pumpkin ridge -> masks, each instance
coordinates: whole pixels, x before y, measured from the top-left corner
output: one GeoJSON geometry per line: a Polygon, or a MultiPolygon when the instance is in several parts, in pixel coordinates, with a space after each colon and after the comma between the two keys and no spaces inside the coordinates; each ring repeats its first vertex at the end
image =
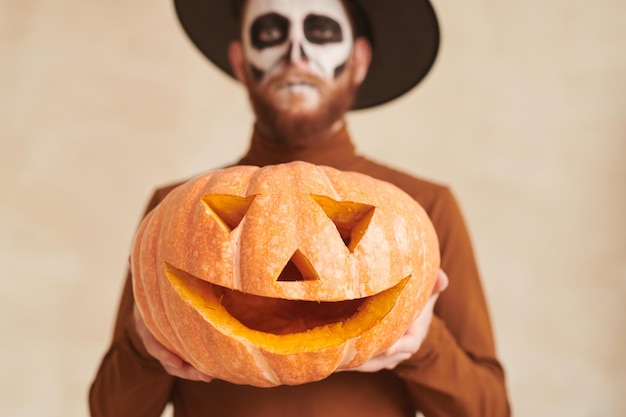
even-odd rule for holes
{"type": "Polygon", "coordinates": [[[355,341],[351,338],[345,345],[342,351],[342,355],[336,367],[338,369],[346,365],[352,361],[357,355],[357,351],[355,345],[355,341]]]}
{"type": "Polygon", "coordinates": [[[282,383],[282,382],[278,376],[274,371],[271,366],[268,359],[258,347],[252,345],[248,345],[245,349],[249,352],[253,359],[254,363],[261,372],[266,379],[274,384],[278,385],[282,383]]]}
{"type": "MultiPolygon", "coordinates": [[[[242,228],[238,226],[231,234],[231,242],[233,250],[232,279],[232,288],[234,289],[241,290],[243,285],[242,283],[240,263],[242,247],[240,240],[242,228]]],[[[241,221],[245,223],[245,218],[241,221]]]]}
{"type": "MultiPolygon", "coordinates": [[[[158,273],[151,265],[142,265],[139,263],[134,264],[133,276],[138,276],[142,281],[147,280],[155,280],[157,285],[144,285],[137,280],[133,280],[134,291],[138,299],[136,303],[143,319],[148,325],[160,319],[156,317],[164,316],[170,327],[174,324],[168,314],[160,313],[166,311],[165,300],[163,296],[161,282],[157,277],[158,273]],[[143,303],[142,297],[148,297],[146,289],[150,289],[155,292],[149,295],[153,303],[143,303]],[[143,266],[149,266],[148,271],[144,271],[143,266]]],[[[159,244],[149,239],[149,234],[145,233],[146,228],[141,228],[138,233],[137,240],[146,242],[136,248],[140,251],[137,257],[152,256],[158,252],[159,248],[159,244]],[[145,255],[146,249],[151,255],[145,255]]],[[[161,330],[160,326],[156,326],[154,333],[156,338],[166,345],[171,347],[175,350],[180,351],[183,347],[174,331],[173,335],[179,340],[171,341],[167,334],[161,330]]],[[[146,224],[152,227],[160,229],[163,228],[162,217],[157,216],[151,211],[146,217],[146,224]]]]}
{"type": "Polygon", "coordinates": [[[328,174],[328,170],[333,168],[321,166],[317,166],[316,168],[320,171],[321,171],[322,175],[326,181],[326,183],[332,192],[333,194],[333,199],[338,200],[340,200],[342,197],[341,193],[338,191],[328,174]]]}

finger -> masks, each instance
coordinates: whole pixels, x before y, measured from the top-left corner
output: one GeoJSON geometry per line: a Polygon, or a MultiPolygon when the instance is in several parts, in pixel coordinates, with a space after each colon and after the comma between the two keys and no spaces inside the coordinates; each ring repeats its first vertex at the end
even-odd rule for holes
{"type": "Polygon", "coordinates": [[[349,369],[345,369],[345,371],[372,372],[376,372],[384,369],[394,369],[399,363],[409,359],[411,355],[406,353],[401,353],[388,357],[381,355],[375,357],[358,367],[353,368],[349,369]]]}
{"type": "Polygon", "coordinates": [[[146,348],[150,354],[154,356],[161,364],[168,373],[177,377],[197,381],[203,381],[208,382],[212,380],[211,377],[201,372],[189,364],[185,362],[177,355],[167,349],[153,338],[151,342],[146,343],[146,348]]]}
{"type": "Polygon", "coordinates": [[[184,379],[196,381],[210,382],[213,379],[208,375],[204,374],[192,366],[186,363],[185,362],[182,366],[174,368],[166,365],[164,365],[165,370],[170,374],[179,378],[184,379]]]}
{"type": "Polygon", "coordinates": [[[209,382],[213,378],[201,372],[186,362],[176,354],[168,349],[156,339],[152,333],[147,328],[137,307],[135,305],[134,312],[136,329],[140,336],[148,353],[158,360],[166,371],[170,374],[177,377],[192,380],[209,382]]]}
{"type": "Polygon", "coordinates": [[[398,364],[407,360],[413,355],[407,352],[400,352],[390,356],[383,356],[374,361],[367,364],[372,368],[371,372],[375,372],[384,369],[388,369],[390,370],[396,368],[398,364]]]}
{"type": "Polygon", "coordinates": [[[166,365],[173,369],[182,367],[184,362],[180,357],[169,350],[164,346],[148,331],[143,331],[143,328],[140,332],[146,349],[150,354],[165,366],[166,365]]]}
{"type": "Polygon", "coordinates": [[[147,345],[146,348],[161,364],[166,365],[170,368],[175,369],[179,369],[184,366],[184,362],[181,358],[170,351],[163,347],[160,343],[156,342],[155,344],[152,344],[150,348],[147,345]]]}
{"type": "Polygon", "coordinates": [[[389,357],[390,361],[386,364],[385,368],[390,370],[394,369],[402,362],[404,362],[408,360],[412,357],[412,354],[407,352],[401,352],[389,357]]]}
{"type": "Polygon", "coordinates": [[[387,357],[391,357],[400,354],[407,354],[410,356],[416,352],[420,347],[422,338],[420,336],[417,332],[412,333],[407,333],[389,348],[383,355],[387,357]]]}
{"type": "Polygon", "coordinates": [[[148,353],[158,360],[164,366],[174,369],[182,367],[184,362],[181,358],[172,352],[159,342],[147,328],[139,311],[135,305],[134,313],[136,329],[140,336],[148,353]]]}
{"type": "Polygon", "coordinates": [[[440,293],[446,289],[449,284],[449,279],[447,275],[443,270],[439,269],[438,272],[436,281],[432,291],[433,294],[440,293]]]}

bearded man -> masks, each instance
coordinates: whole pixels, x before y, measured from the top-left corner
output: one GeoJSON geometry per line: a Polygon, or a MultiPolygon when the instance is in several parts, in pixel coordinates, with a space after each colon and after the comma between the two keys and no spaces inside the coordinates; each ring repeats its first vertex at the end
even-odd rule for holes
{"type": "MultiPolygon", "coordinates": [[[[256,118],[249,150],[236,164],[261,166],[299,160],[367,174],[399,186],[426,209],[437,231],[441,249],[442,269],[425,309],[401,338],[390,349],[356,369],[342,369],[321,381],[301,385],[264,388],[233,384],[202,374],[160,344],[149,331],[134,305],[130,273],[121,300],[112,344],[102,362],[90,391],[90,408],[93,417],[160,417],[167,403],[173,403],[175,417],[228,416],[345,416],[408,417],[420,412],[427,416],[506,416],[510,414],[502,365],[496,356],[489,316],[467,229],[455,199],[447,187],[418,179],[357,155],[346,126],[345,115],[350,110],[377,106],[404,94],[422,80],[434,62],[439,43],[437,19],[428,0],[246,0],[174,0],[178,15],[191,40],[212,62],[245,85],[256,118]]],[[[177,184],[158,189],[147,207],[151,211],[177,184]]]]}

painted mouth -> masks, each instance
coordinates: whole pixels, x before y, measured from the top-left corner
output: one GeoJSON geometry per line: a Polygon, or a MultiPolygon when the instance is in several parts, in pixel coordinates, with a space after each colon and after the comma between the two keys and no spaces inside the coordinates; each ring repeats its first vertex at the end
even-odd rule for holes
{"type": "Polygon", "coordinates": [[[311,82],[303,81],[288,81],[290,82],[285,82],[278,84],[278,89],[281,90],[296,94],[301,93],[305,93],[317,90],[317,86],[311,82]]]}

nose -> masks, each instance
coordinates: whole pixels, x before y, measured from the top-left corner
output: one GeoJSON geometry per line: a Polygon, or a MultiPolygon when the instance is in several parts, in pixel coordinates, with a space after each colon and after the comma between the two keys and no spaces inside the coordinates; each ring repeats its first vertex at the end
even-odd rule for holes
{"type": "Polygon", "coordinates": [[[289,48],[286,54],[285,58],[287,62],[296,66],[300,65],[304,65],[308,64],[309,60],[307,55],[301,43],[294,41],[290,43],[289,48]]]}

